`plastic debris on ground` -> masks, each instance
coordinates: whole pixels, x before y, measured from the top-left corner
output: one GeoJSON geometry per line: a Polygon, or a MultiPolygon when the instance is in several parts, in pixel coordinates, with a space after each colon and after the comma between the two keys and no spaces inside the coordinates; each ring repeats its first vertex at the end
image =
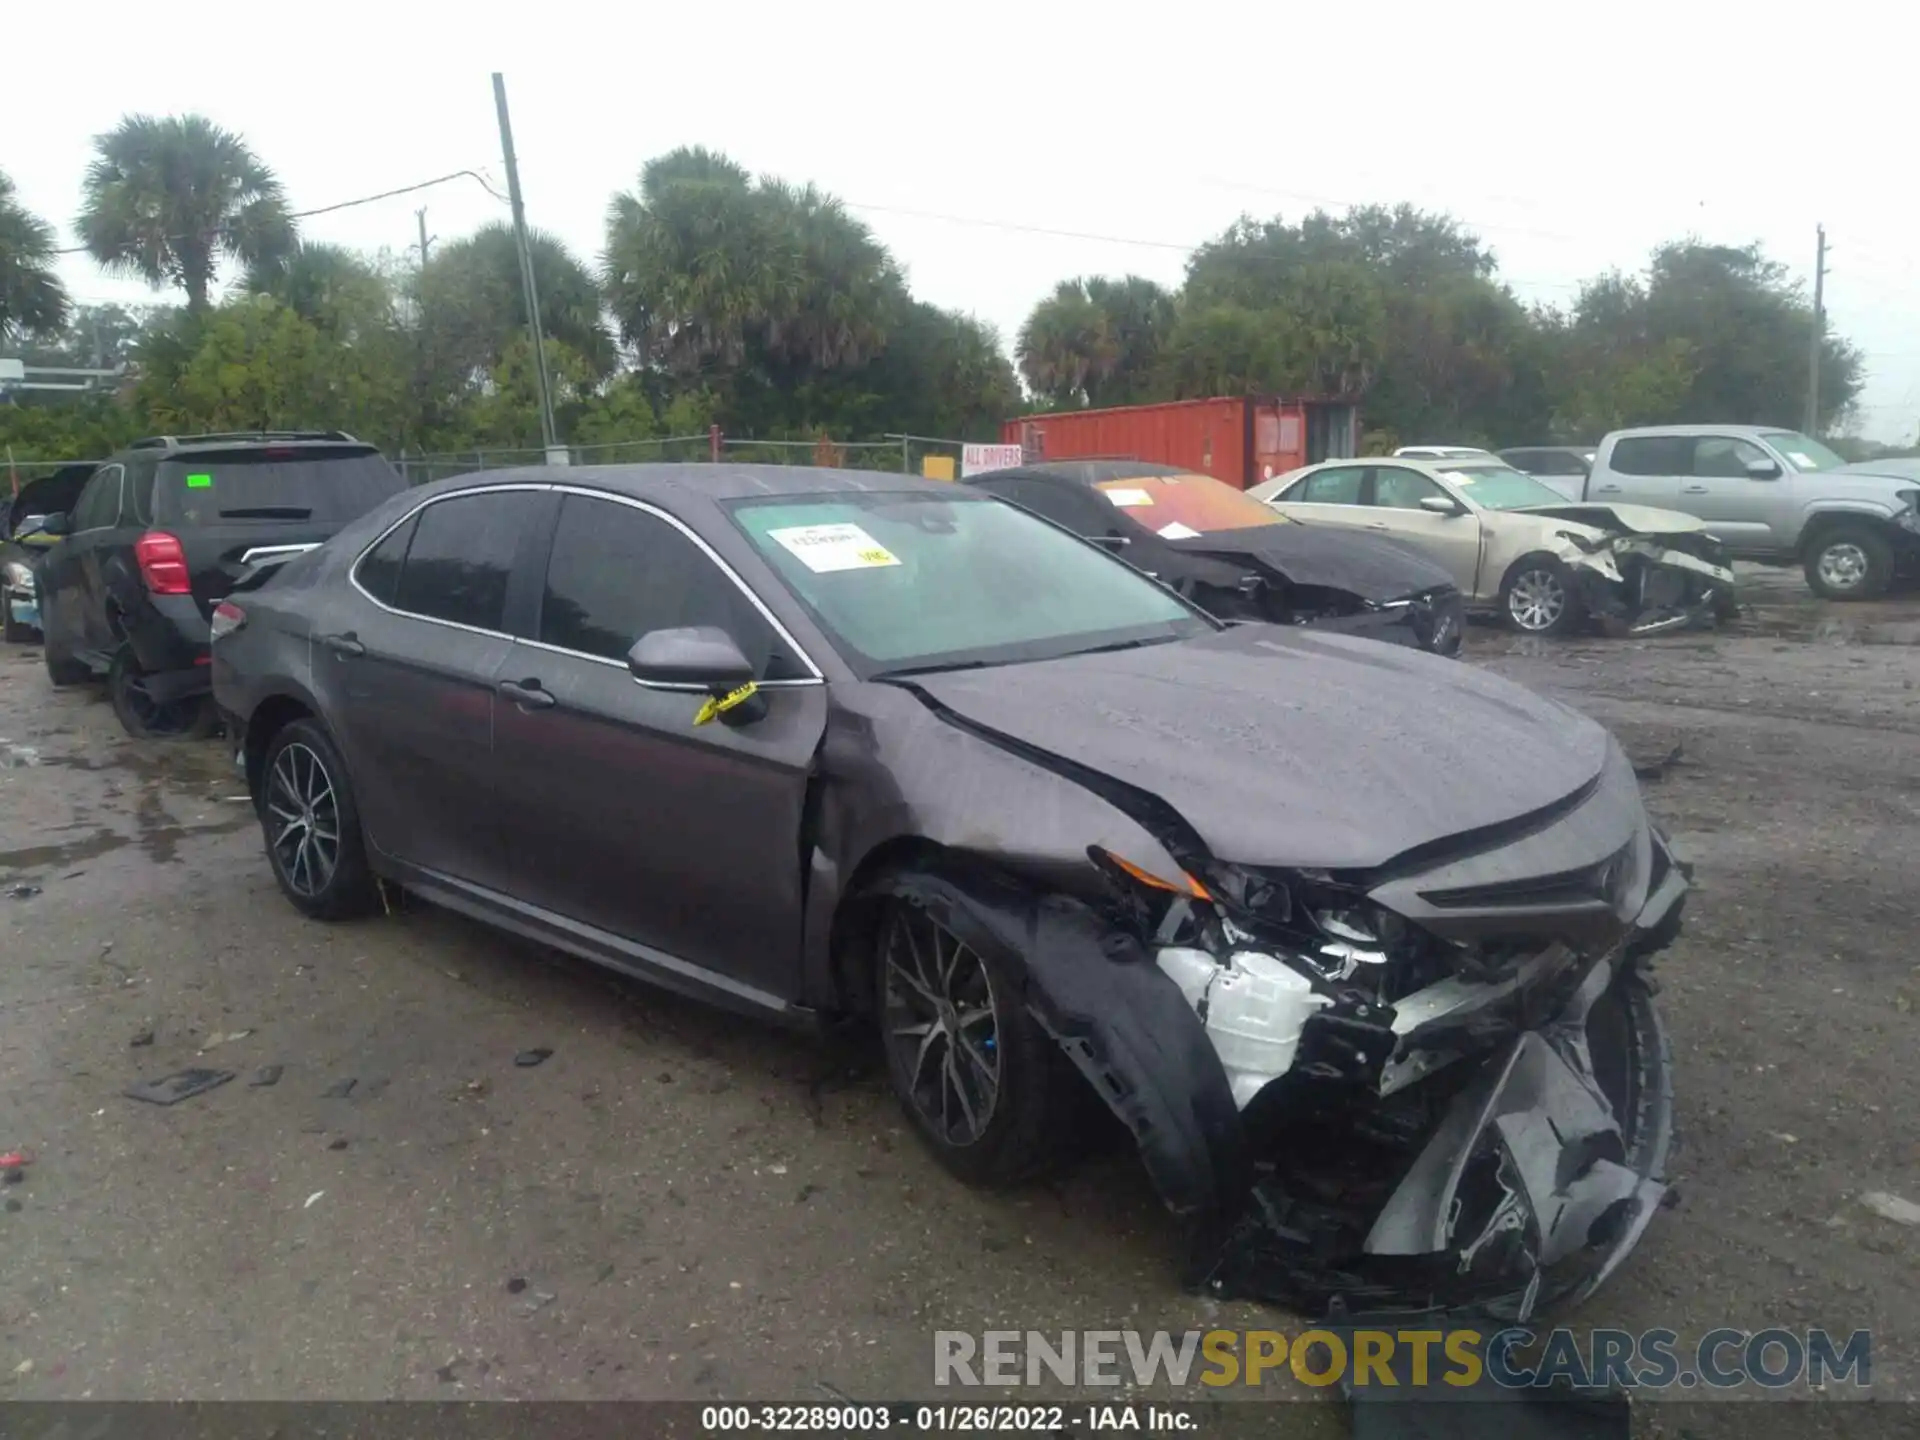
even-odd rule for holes
{"type": "Polygon", "coordinates": [[[284,1065],[273,1064],[262,1067],[253,1074],[248,1083],[250,1087],[260,1088],[275,1085],[284,1073],[284,1065]]]}
{"type": "Polygon", "coordinates": [[[1861,1204],[1871,1212],[1891,1221],[1910,1226],[1920,1226],[1920,1205],[1888,1192],[1866,1192],[1861,1197],[1861,1204]]]}
{"type": "Polygon", "coordinates": [[[357,1083],[355,1078],[347,1078],[336,1082],[323,1092],[322,1098],[337,1099],[344,1099],[351,1095],[357,1083]]]}
{"type": "Polygon", "coordinates": [[[516,1066],[526,1068],[536,1066],[542,1063],[554,1053],[551,1049],[542,1047],[526,1050],[515,1056],[514,1062],[516,1066]]]}
{"type": "Polygon", "coordinates": [[[208,1069],[191,1068],[154,1081],[146,1081],[127,1087],[122,1093],[127,1097],[153,1104],[169,1106],[222,1085],[234,1078],[234,1072],[208,1069]]]}

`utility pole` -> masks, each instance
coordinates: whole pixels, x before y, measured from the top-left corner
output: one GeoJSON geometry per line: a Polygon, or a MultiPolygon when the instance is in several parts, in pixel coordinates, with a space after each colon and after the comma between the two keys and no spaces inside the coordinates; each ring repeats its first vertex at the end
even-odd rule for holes
{"type": "Polygon", "coordinates": [[[566,463],[555,456],[559,448],[553,416],[549,381],[538,307],[537,291],[511,129],[503,73],[494,71],[492,79],[515,237],[520,263],[529,332],[533,347],[539,395],[543,442],[550,463],[566,463]]]}
{"type": "Polygon", "coordinates": [[[421,268],[425,270],[429,257],[430,246],[434,237],[428,237],[426,221],[427,210],[423,207],[416,211],[418,230],[418,244],[421,268]]]}
{"type": "Polygon", "coordinates": [[[1819,388],[1824,329],[1824,281],[1826,273],[1827,244],[1823,224],[1817,227],[1817,247],[1809,362],[1808,397],[1804,432],[1817,438],[1819,431],[1819,388]]]}

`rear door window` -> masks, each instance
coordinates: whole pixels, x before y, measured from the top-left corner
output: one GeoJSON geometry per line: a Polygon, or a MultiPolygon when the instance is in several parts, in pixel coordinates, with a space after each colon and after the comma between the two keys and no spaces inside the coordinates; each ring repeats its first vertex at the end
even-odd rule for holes
{"type": "Polygon", "coordinates": [[[1610,468],[1618,474],[1646,476],[1677,476],[1691,473],[1693,438],[1684,436],[1628,437],[1616,442],[1610,460],[1610,468]]]}
{"type": "Polygon", "coordinates": [[[1343,505],[1357,505],[1361,503],[1362,483],[1366,472],[1363,467],[1345,466],[1317,472],[1304,480],[1284,497],[1287,501],[1298,503],[1343,505]]]}
{"type": "Polygon", "coordinates": [[[103,467],[95,473],[78,498],[70,522],[70,532],[75,533],[112,527],[118,520],[124,467],[116,463],[103,467]]]}
{"type": "Polygon", "coordinates": [[[158,523],[175,527],[298,522],[339,526],[358,518],[405,488],[404,481],[380,453],[359,448],[299,447],[227,450],[169,459],[160,466],[157,497],[158,523]]]}
{"type": "Polygon", "coordinates": [[[536,515],[540,497],[533,491],[509,491],[448,498],[428,505],[419,513],[394,592],[393,608],[416,615],[503,634],[509,584],[518,547],[536,515]]]}

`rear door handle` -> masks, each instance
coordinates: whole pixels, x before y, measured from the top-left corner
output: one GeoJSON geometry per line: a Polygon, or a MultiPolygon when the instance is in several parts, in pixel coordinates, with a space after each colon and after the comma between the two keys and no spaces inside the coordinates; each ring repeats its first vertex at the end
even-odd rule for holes
{"type": "Polygon", "coordinates": [[[521,682],[502,681],[496,687],[499,694],[509,699],[523,710],[552,708],[557,702],[553,695],[543,689],[536,678],[521,682]]]}
{"type": "Polygon", "coordinates": [[[1687,485],[1682,488],[1682,493],[1695,494],[1703,494],[1710,493],[1709,487],[1702,485],[1687,485]]]}
{"type": "Polygon", "coordinates": [[[366,653],[366,648],[351,631],[344,634],[319,636],[320,643],[342,658],[362,656],[366,653]]]}
{"type": "Polygon", "coordinates": [[[1620,491],[1621,487],[1617,484],[1605,484],[1596,487],[1597,491],[1604,493],[1616,493],[1620,491]]]}
{"type": "Polygon", "coordinates": [[[1370,530],[1380,532],[1386,532],[1390,529],[1388,525],[1377,523],[1366,523],[1364,527],[1370,530]]]}

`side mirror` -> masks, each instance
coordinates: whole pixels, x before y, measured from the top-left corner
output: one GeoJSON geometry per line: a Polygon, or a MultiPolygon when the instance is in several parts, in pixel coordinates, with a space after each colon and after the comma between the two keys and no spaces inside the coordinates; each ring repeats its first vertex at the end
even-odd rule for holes
{"type": "Polygon", "coordinates": [[[1782,472],[1779,465],[1769,460],[1749,461],[1744,468],[1749,479],[1760,480],[1771,480],[1779,478],[1782,472]]]}
{"type": "Polygon", "coordinates": [[[628,652],[628,667],[634,679],[646,685],[684,689],[703,689],[724,694],[755,679],[754,668],[728,633],[714,626],[658,629],[641,636],[628,652]]]}
{"type": "Polygon", "coordinates": [[[1450,497],[1442,496],[1425,496],[1418,501],[1419,508],[1427,512],[1449,517],[1453,517],[1466,513],[1465,508],[1450,497]]]}
{"type": "Polygon", "coordinates": [[[51,514],[27,516],[14,533],[13,539],[22,540],[38,534],[56,538],[70,533],[70,517],[63,512],[51,514]]]}

